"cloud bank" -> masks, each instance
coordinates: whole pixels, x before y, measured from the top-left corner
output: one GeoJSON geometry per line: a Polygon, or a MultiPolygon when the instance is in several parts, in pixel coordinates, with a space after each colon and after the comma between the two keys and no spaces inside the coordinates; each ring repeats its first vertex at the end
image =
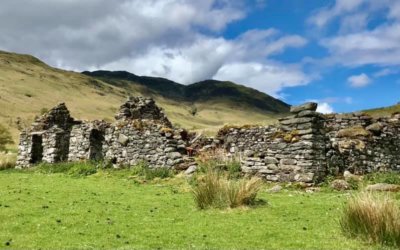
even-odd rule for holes
{"type": "MultiPolygon", "coordinates": [[[[227,40],[222,34],[225,28],[230,24],[246,17],[252,10],[245,6],[248,1],[204,0],[200,1],[186,0],[122,0],[118,1],[98,0],[48,0],[26,1],[22,4],[14,0],[4,0],[0,9],[0,49],[35,55],[54,66],[75,70],[99,69],[124,70],[141,75],[149,75],[169,78],[186,84],[211,78],[238,82],[268,93],[277,97],[284,87],[308,84],[311,79],[303,71],[300,65],[290,65],[271,60],[272,56],[282,53],[288,48],[301,48],[307,43],[307,39],[295,34],[286,34],[274,29],[251,30],[227,40]]],[[[255,1],[255,7],[260,8],[266,4],[262,1],[255,1]]]]}

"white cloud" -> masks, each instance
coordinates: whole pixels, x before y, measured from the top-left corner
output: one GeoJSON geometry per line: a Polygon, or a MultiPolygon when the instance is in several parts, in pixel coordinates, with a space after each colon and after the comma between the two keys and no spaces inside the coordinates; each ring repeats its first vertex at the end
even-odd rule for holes
{"type": "Polygon", "coordinates": [[[320,10],[314,15],[309,18],[308,22],[320,28],[324,26],[329,23],[332,19],[340,15],[342,15],[353,11],[357,9],[365,0],[336,0],[335,4],[330,8],[324,8],[320,10]]]}
{"type": "Polygon", "coordinates": [[[308,20],[317,27],[322,27],[331,28],[334,34],[328,37],[320,38],[320,44],[329,50],[330,56],[327,61],[330,63],[339,64],[352,67],[356,66],[371,65],[386,67],[392,65],[400,65],[400,0],[382,0],[378,1],[368,0],[337,0],[333,7],[321,9],[308,20]],[[371,25],[371,20],[377,20],[378,18],[382,20],[378,25],[375,23],[371,25]],[[337,19],[339,24],[329,26],[327,25],[337,19]]]}
{"type": "Polygon", "coordinates": [[[277,30],[267,29],[269,30],[254,30],[246,32],[236,39],[232,40],[227,40],[223,38],[214,38],[202,35],[198,35],[192,43],[179,47],[154,47],[135,57],[128,57],[107,64],[102,67],[112,70],[126,70],[139,73],[143,75],[150,75],[168,78],[181,83],[188,84],[210,78],[221,80],[231,81],[249,86],[277,97],[283,88],[307,84],[311,81],[311,77],[304,74],[299,66],[281,64],[264,59],[270,55],[280,53],[289,47],[300,47],[306,44],[306,40],[298,36],[281,36],[277,30]]]}
{"type": "MultiPolygon", "coordinates": [[[[251,30],[231,39],[224,39],[222,34],[226,26],[245,17],[250,13],[245,0],[230,1],[224,0],[204,0],[200,1],[186,0],[122,0],[118,1],[98,0],[52,0],[26,1],[22,4],[14,0],[3,0],[0,9],[0,49],[35,55],[54,66],[77,70],[93,70],[97,69],[124,70],[137,74],[164,77],[185,84],[212,78],[235,81],[239,83],[248,85],[277,96],[284,87],[307,84],[312,78],[303,73],[300,66],[282,64],[270,60],[271,56],[284,52],[288,48],[300,48],[306,44],[307,40],[298,35],[282,33],[276,29],[251,30]]],[[[265,0],[255,0],[256,8],[265,7],[265,0]]]]}
{"type": "Polygon", "coordinates": [[[148,75],[168,78],[175,81],[185,84],[189,84],[206,79],[209,79],[216,74],[220,67],[222,67],[233,51],[234,44],[221,38],[214,39],[205,37],[199,37],[193,44],[189,44],[178,48],[158,47],[154,47],[142,54],[137,56],[124,58],[120,60],[112,62],[102,67],[111,70],[126,70],[143,75],[148,75]]]}
{"type": "Polygon", "coordinates": [[[377,78],[386,76],[394,74],[396,74],[400,71],[397,69],[389,68],[385,68],[383,69],[378,71],[373,74],[374,77],[377,78]]]}
{"type": "Polygon", "coordinates": [[[352,87],[358,88],[368,86],[366,85],[370,84],[371,80],[365,73],[363,73],[359,75],[354,75],[349,77],[348,80],[348,81],[352,87]]]}
{"type": "Polygon", "coordinates": [[[76,0],[64,0],[56,1],[52,0],[26,1],[22,4],[13,0],[3,0],[0,9],[0,40],[1,48],[12,51],[33,54],[54,65],[58,63],[62,66],[82,69],[89,66],[102,65],[129,55],[137,55],[146,50],[155,46],[177,47],[192,42],[197,33],[199,28],[212,33],[217,33],[221,31],[230,23],[246,16],[248,10],[242,6],[243,1],[207,0],[202,1],[182,0],[123,0],[119,1],[97,0],[80,1],[76,0]]]}
{"type": "Polygon", "coordinates": [[[221,67],[214,78],[220,80],[230,80],[239,83],[244,83],[251,87],[268,93],[276,97],[279,97],[279,92],[286,87],[292,87],[307,84],[312,80],[299,69],[294,68],[287,65],[280,65],[272,63],[273,62],[264,64],[247,62],[249,63],[237,63],[227,64],[221,67]]]}
{"type": "Polygon", "coordinates": [[[304,102],[314,102],[318,104],[317,109],[316,111],[321,113],[328,114],[330,113],[334,113],[334,110],[330,103],[337,102],[338,100],[338,98],[334,98],[331,97],[323,99],[322,100],[312,99],[305,100],[304,102]]]}
{"type": "Polygon", "coordinates": [[[364,31],[356,33],[353,33],[342,35],[322,40],[322,45],[328,48],[332,55],[332,60],[339,62],[345,65],[354,66],[370,64],[385,65],[396,65],[400,64],[400,23],[395,23],[397,24],[379,26],[373,30],[364,31]]]}
{"type": "Polygon", "coordinates": [[[334,113],[334,109],[333,108],[329,103],[324,102],[320,102],[319,104],[318,102],[317,112],[323,113],[325,114],[334,113]]]}

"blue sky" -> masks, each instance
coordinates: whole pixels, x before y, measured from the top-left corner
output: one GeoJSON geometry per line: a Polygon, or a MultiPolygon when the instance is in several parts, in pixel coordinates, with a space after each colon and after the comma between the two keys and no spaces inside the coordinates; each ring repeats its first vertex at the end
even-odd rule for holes
{"type": "MultiPolygon", "coordinates": [[[[321,27],[313,23],[313,19],[324,11],[333,12],[343,1],[322,1],[312,0],[304,1],[282,0],[264,1],[265,5],[259,8],[254,8],[251,14],[244,19],[229,25],[225,31],[224,36],[231,39],[241,34],[243,30],[258,29],[267,29],[272,27],[288,34],[297,34],[307,39],[307,44],[299,48],[289,49],[273,57],[277,61],[287,63],[298,63],[303,64],[303,71],[318,75],[305,85],[287,88],[283,88],[279,95],[284,100],[293,104],[301,103],[305,100],[316,100],[335,112],[345,112],[392,105],[400,101],[400,58],[396,62],[375,60],[347,65],[347,62],[325,63],[336,55],[320,43],[326,39],[333,39],[340,36],[355,36],[378,30],[384,27],[397,25],[400,17],[399,1],[383,1],[380,6],[368,6],[370,1],[355,1],[347,0],[347,2],[354,2],[354,6],[350,6],[348,11],[341,10],[321,27]],[[358,15],[362,16],[361,20],[351,28],[345,28],[347,19],[358,15]],[[397,6],[397,17],[389,17],[391,8],[397,6]],[[309,64],[306,62],[308,58],[316,61],[309,64]],[[320,67],[319,63],[328,64],[320,67]]],[[[394,38],[400,44],[400,34],[398,28],[393,27],[394,38]]],[[[381,49],[389,51],[394,49],[390,46],[386,47],[382,45],[381,49]]],[[[377,42],[385,43],[385,37],[381,37],[377,42]]],[[[375,51],[371,51],[372,56],[378,55],[375,51]]],[[[398,47],[394,54],[399,52],[398,47]]],[[[370,51],[366,50],[362,52],[368,53],[370,51]]]]}
{"type": "Polygon", "coordinates": [[[392,105],[400,101],[400,0],[221,0],[121,0],[117,1],[101,0],[32,0],[22,5],[14,0],[3,0],[0,10],[0,49],[34,55],[53,66],[76,71],[105,69],[110,70],[125,70],[136,74],[164,77],[184,84],[188,84],[207,79],[229,80],[254,88],[279,98],[290,104],[298,104],[309,100],[318,101],[320,112],[345,112],[392,105]]]}

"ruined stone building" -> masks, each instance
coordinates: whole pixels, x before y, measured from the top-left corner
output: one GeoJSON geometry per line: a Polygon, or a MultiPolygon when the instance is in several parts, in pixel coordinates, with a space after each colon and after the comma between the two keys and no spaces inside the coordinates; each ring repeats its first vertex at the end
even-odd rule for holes
{"type": "MultiPolygon", "coordinates": [[[[217,138],[203,138],[203,150],[219,147],[226,149],[226,154],[240,156],[242,173],[256,174],[270,181],[314,182],[323,180],[326,175],[342,173],[346,170],[360,174],[385,170],[400,171],[400,114],[395,114],[390,117],[373,118],[362,113],[322,115],[316,111],[317,103],[308,103],[291,107],[291,115],[279,120],[278,124],[270,126],[223,127],[218,133],[217,138]]],[[[152,99],[137,97],[130,99],[120,107],[115,124],[102,121],[78,121],[73,119],[65,105],[60,104],[35,121],[30,129],[21,133],[17,163],[17,167],[22,168],[29,167],[40,162],[54,163],[63,161],[102,160],[109,161],[117,166],[126,165],[134,165],[142,161],[148,162],[151,167],[163,167],[185,169],[195,164],[188,150],[195,147],[187,131],[173,128],[170,121],[152,99]]]]}
{"type": "Polygon", "coordinates": [[[20,137],[19,152],[17,160],[17,167],[22,168],[29,167],[40,162],[55,163],[64,161],[105,160],[117,165],[134,165],[142,161],[146,161],[154,167],[170,167],[191,162],[186,156],[187,136],[187,131],[179,129],[174,129],[171,123],[160,108],[156,106],[154,100],[140,97],[131,98],[121,106],[114,124],[103,121],[79,121],[73,119],[64,103],[59,104],[34,122],[29,130],[21,133],[20,137]]]}

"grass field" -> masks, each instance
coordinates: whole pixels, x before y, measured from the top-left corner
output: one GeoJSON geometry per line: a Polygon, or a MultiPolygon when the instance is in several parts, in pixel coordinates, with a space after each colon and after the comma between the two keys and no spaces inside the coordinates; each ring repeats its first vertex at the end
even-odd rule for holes
{"type": "Polygon", "coordinates": [[[113,248],[126,249],[130,248],[173,249],[181,248],[202,249],[377,249],[379,247],[367,245],[361,241],[349,239],[342,235],[338,221],[342,207],[349,194],[345,193],[323,191],[315,193],[306,193],[302,191],[284,191],[272,194],[266,192],[267,187],[263,188],[258,197],[261,201],[255,207],[226,210],[198,210],[194,204],[189,185],[184,177],[141,183],[128,177],[129,173],[125,171],[100,172],[87,177],[74,178],[64,174],[44,174],[36,172],[7,170],[0,172],[0,181],[2,188],[0,192],[0,248],[7,247],[19,249],[59,249],[63,248],[84,249],[113,248]]]}

